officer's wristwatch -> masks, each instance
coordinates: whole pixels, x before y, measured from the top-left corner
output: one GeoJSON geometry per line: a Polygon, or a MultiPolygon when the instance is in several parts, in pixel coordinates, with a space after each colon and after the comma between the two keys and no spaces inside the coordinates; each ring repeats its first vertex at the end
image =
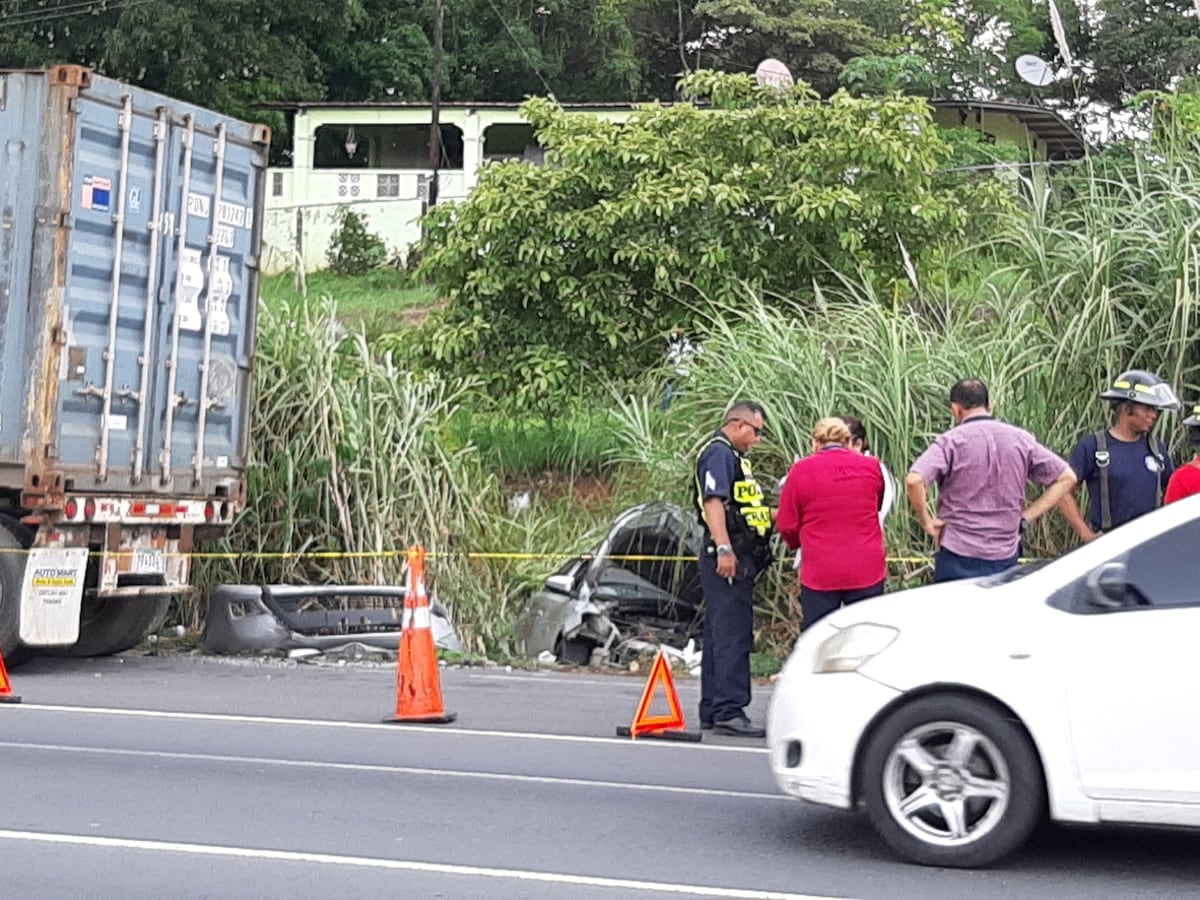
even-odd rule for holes
{"type": "Polygon", "coordinates": [[[716,553],[718,556],[729,555],[733,553],[733,549],[731,545],[727,544],[718,544],[716,547],[716,553]]]}

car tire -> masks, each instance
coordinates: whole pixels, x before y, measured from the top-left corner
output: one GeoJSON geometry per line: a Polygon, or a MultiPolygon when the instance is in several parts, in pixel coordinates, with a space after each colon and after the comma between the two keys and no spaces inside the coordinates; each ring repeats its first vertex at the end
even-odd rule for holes
{"type": "Polygon", "coordinates": [[[959,693],[923,696],[893,711],[873,732],[863,754],[860,771],[861,794],[870,821],[887,845],[902,857],[924,865],[965,868],[983,867],[995,863],[1022,845],[1046,815],[1046,788],[1040,760],[1027,735],[1013,717],[997,706],[959,693]]]}

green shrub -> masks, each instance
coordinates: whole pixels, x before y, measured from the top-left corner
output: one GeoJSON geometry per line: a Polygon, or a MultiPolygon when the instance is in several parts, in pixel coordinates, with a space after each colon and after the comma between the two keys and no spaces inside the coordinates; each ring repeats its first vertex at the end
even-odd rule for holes
{"type": "Polygon", "coordinates": [[[327,259],[332,271],[341,275],[363,275],[385,264],[389,260],[386,246],[381,238],[368,230],[364,217],[350,208],[343,207],[338,212],[338,221],[327,251],[327,259]]]}

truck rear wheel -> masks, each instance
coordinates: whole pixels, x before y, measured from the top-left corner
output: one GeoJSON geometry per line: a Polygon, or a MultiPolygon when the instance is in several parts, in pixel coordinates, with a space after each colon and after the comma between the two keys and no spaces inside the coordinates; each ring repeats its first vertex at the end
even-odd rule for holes
{"type": "Polygon", "coordinates": [[[22,587],[25,565],[25,555],[14,551],[28,549],[33,536],[27,529],[5,516],[0,516],[0,653],[3,657],[6,667],[14,667],[30,659],[35,654],[20,644],[19,633],[20,592],[22,587]]]}
{"type": "Polygon", "coordinates": [[[87,657],[111,655],[135,647],[149,634],[160,626],[170,609],[170,598],[127,597],[85,599],[82,609],[79,639],[76,645],[54,649],[54,655],[73,657],[87,657]]]}

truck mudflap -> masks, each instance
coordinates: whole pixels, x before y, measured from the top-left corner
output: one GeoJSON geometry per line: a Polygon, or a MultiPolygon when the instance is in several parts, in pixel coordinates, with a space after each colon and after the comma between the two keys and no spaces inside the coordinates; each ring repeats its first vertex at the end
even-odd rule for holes
{"type": "Polygon", "coordinates": [[[28,551],[20,603],[19,636],[22,643],[31,646],[62,646],[76,643],[79,637],[81,610],[89,554],[87,547],[35,547],[28,551]]]}
{"type": "MultiPolygon", "coordinates": [[[[398,647],[406,588],[399,585],[315,585],[220,585],[210,593],[201,645],[209,652],[217,654],[256,653],[305,649],[329,651],[355,643],[395,653],[398,647]]],[[[431,603],[432,631],[436,646],[451,652],[461,652],[461,646],[444,606],[436,600],[431,603]]]]}

